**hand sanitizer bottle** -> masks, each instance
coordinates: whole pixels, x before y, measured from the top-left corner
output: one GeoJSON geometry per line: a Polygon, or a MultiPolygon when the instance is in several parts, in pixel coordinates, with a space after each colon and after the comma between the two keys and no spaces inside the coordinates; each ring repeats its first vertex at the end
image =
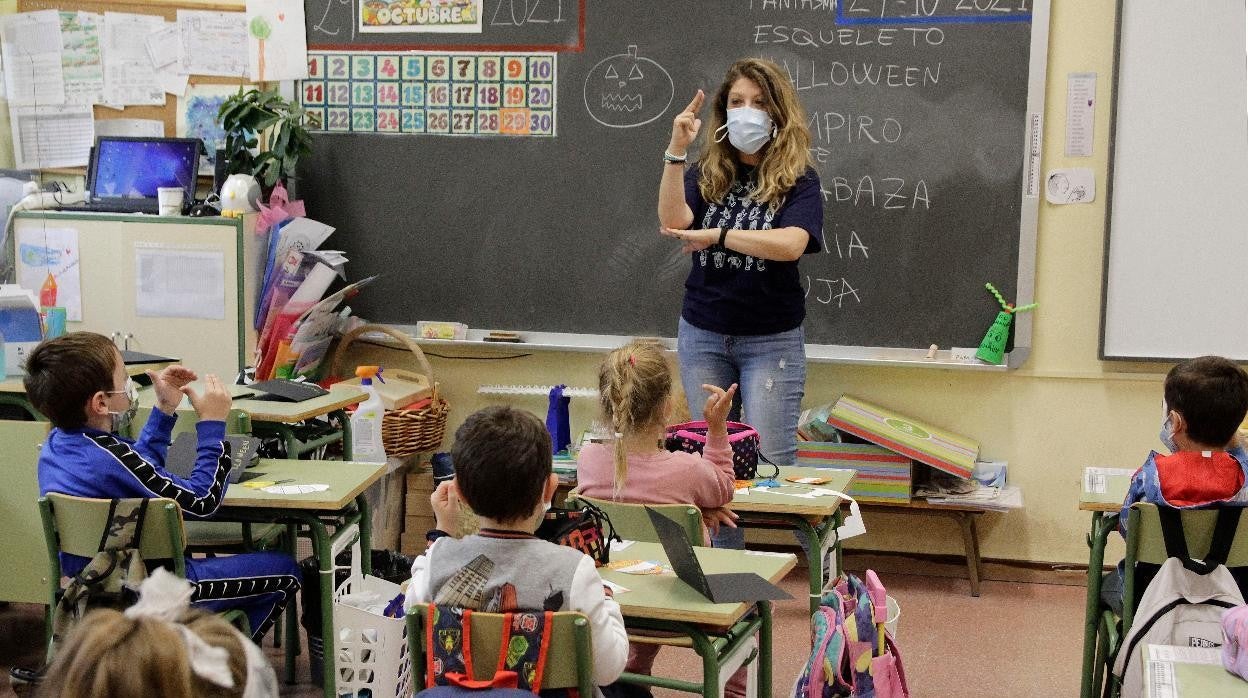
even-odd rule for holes
{"type": "Polygon", "coordinates": [[[361,379],[361,386],[368,396],[356,409],[350,418],[351,432],[352,460],[357,462],[378,463],[385,463],[387,458],[383,448],[382,435],[382,421],[384,414],[384,406],[381,398],[373,384],[373,379],[384,381],[381,377],[382,368],[378,366],[358,366],[355,375],[361,379]]]}

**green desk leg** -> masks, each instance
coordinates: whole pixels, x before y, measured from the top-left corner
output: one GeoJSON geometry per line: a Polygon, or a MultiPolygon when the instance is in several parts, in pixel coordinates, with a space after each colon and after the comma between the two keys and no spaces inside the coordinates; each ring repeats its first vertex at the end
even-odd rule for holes
{"type": "Polygon", "coordinates": [[[341,433],[343,453],[343,460],[350,461],[353,459],[352,434],[352,429],[349,417],[345,410],[337,410],[330,413],[330,418],[337,418],[341,427],[341,433]]]}
{"type": "Polygon", "coordinates": [[[1100,602],[1101,579],[1103,572],[1105,548],[1109,534],[1117,528],[1118,513],[1093,512],[1091,530],[1088,536],[1088,542],[1090,549],[1087,578],[1081,684],[1081,698],[1093,698],[1096,692],[1093,679],[1095,666],[1098,617],[1100,602]]]}
{"type": "MultiPolygon", "coordinates": [[[[813,526],[805,517],[797,516],[790,517],[794,527],[803,534],[808,542],[808,548],[805,552],[809,577],[809,610],[812,615],[818,610],[823,595],[823,549],[829,537],[835,534],[836,529],[841,525],[841,514],[839,510],[832,518],[813,526]]],[[[838,540],[834,545],[833,549],[838,573],[842,571],[842,549],[838,540]]]]}
{"type": "Polygon", "coordinates": [[[758,698],[772,698],[772,638],[773,630],[771,602],[764,600],[757,603],[760,622],[759,635],[758,678],[758,698]]]}

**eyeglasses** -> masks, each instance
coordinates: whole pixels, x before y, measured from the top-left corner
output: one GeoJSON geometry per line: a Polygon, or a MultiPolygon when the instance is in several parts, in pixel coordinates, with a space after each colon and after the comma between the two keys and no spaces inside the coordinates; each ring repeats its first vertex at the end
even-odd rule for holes
{"type": "Polygon", "coordinates": [[[132,379],[127,378],[125,388],[118,390],[103,391],[107,394],[124,394],[131,399],[137,399],[138,386],[132,379]]]}

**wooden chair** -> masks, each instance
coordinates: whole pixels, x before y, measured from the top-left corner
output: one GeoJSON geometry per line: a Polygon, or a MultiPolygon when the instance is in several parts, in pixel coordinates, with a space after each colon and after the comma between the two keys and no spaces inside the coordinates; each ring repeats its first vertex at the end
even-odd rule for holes
{"type": "MultiPolygon", "coordinates": [[[[1131,629],[1136,605],[1136,563],[1162,565],[1168,558],[1157,505],[1141,502],[1133,505],[1129,513],[1123,579],[1123,599],[1120,630],[1118,616],[1102,603],[1096,643],[1096,660],[1093,666],[1092,685],[1094,689],[1104,684],[1104,695],[1117,696],[1121,688],[1109,669],[1109,664],[1120,649],[1122,640],[1131,629]]],[[[1213,536],[1217,509],[1188,510],[1180,512],[1190,557],[1201,560],[1208,554],[1213,536]]],[[[1228,568],[1248,566],[1248,512],[1244,513],[1225,563],[1228,568]]]]}
{"type": "MultiPolygon", "coordinates": [[[[591,637],[588,620],[584,615],[574,612],[556,612],[553,617],[547,661],[542,681],[542,689],[576,688],[582,697],[594,696],[591,637]]],[[[476,675],[470,678],[483,680],[491,678],[496,667],[494,659],[499,656],[504,614],[473,612],[471,616],[471,653],[479,660],[473,664],[476,675]]],[[[426,688],[426,617],[428,606],[422,605],[410,610],[407,616],[407,639],[412,665],[413,688],[416,693],[426,688]]]]}
{"type": "Polygon", "coordinates": [[[700,508],[687,504],[647,504],[625,503],[573,494],[569,496],[569,506],[574,506],[577,499],[599,508],[608,516],[616,533],[623,539],[647,542],[659,542],[658,536],[645,509],[650,508],[681,525],[690,541],[697,543],[704,540],[704,531],[700,508]]]}
{"type": "MultiPolygon", "coordinates": [[[[111,500],[76,497],[57,493],[50,493],[38,500],[49,561],[49,597],[47,632],[48,659],[51,659],[52,609],[57,605],[62,575],[59,553],[91,558],[98,552],[104,530],[108,522],[111,500]]],[[[179,577],[186,577],[185,556],[186,538],[180,509],[172,499],[156,498],[149,501],[139,537],[139,552],[145,562],[169,561],[172,571],[179,577]]],[[[246,615],[237,609],[220,614],[245,633],[250,634],[246,615]]]]}

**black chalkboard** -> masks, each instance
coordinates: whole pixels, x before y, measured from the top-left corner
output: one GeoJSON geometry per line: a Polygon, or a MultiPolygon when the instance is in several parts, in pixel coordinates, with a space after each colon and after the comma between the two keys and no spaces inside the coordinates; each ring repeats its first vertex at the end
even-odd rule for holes
{"type": "MultiPolygon", "coordinates": [[[[357,274],[384,274],[354,305],[357,313],[381,322],[411,325],[422,319],[455,320],[476,328],[591,334],[674,336],[689,260],[672,240],[660,236],[654,207],[671,120],[699,88],[713,91],[733,59],[754,54],[772,58],[786,67],[808,111],[825,199],[825,250],[800,262],[808,288],[807,340],[810,344],[910,348],[977,346],[998,308],[983,284],[991,281],[1009,298],[1030,301],[1039,149],[1028,137],[1038,128],[1048,4],[1017,0],[595,0],[583,8],[583,49],[557,53],[557,133],[552,137],[343,134],[317,134],[299,184],[312,216],[339,228],[329,244],[346,250],[357,274]],[[627,116],[606,107],[620,83],[603,77],[635,69],[643,76],[632,85],[644,98],[627,116]]],[[[457,35],[461,47],[506,43],[498,26],[489,37],[457,35]]],[[[572,35],[546,24],[541,37],[523,41],[547,45],[572,35]]],[[[308,25],[317,23],[316,7],[328,0],[308,0],[308,25]]],[[[484,0],[487,14],[514,0],[484,0]]],[[[424,35],[405,35],[412,45],[424,44],[424,35]]]]}

